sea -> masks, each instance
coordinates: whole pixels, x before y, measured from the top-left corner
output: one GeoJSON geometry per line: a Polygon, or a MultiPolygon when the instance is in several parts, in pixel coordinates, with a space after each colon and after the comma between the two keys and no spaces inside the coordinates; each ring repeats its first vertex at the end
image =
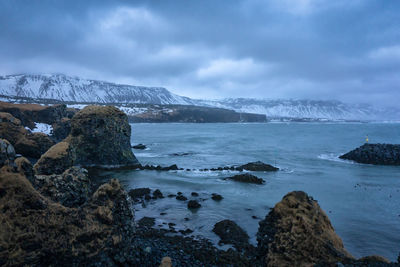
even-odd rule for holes
{"type": "Polygon", "coordinates": [[[176,230],[189,228],[194,231],[191,236],[207,238],[217,245],[219,239],[212,231],[214,223],[226,219],[233,220],[249,234],[251,243],[256,245],[256,235],[259,223],[286,193],[296,190],[303,190],[316,200],[328,216],[337,234],[342,238],[345,248],[356,258],[369,255],[381,255],[393,261],[397,260],[400,250],[400,166],[377,166],[357,163],[339,159],[339,156],[363,144],[368,134],[370,143],[400,143],[400,123],[285,123],[212,123],[208,124],[188,123],[131,124],[132,130],[131,144],[143,143],[148,147],[144,150],[132,150],[141,163],[168,166],[176,163],[181,168],[192,170],[166,171],[130,170],[104,172],[100,179],[119,178],[127,190],[134,188],[148,187],[153,190],[160,189],[164,196],[181,192],[189,199],[197,199],[202,207],[196,211],[188,210],[187,203],[168,197],[135,205],[135,219],[138,220],[144,216],[156,218],[156,227],[168,228],[167,223],[176,223],[176,230]],[[234,171],[200,171],[200,169],[239,165],[256,161],[260,161],[280,167],[279,172],[257,172],[253,174],[264,179],[266,183],[262,185],[242,183],[223,179],[238,173],[234,171]],[[223,196],[223,200],[219,202],[211,200],[211,193],[217,193],[223,196]],[[197,192],[200,196],[192,197],[191,192],[197,192]]]}

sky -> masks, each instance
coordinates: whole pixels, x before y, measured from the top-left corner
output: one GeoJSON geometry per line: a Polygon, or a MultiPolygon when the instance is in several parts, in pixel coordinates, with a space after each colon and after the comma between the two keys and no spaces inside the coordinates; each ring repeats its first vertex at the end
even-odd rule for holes
{"type": "Polygon", "coordinates": [[[379,106],[397,106],[400,98],[400,1],[392,0],[217,0],[94,1],[30,0],[0,0],[0,75],[27,73],[56,73],[126,84],[164,87],[177,94],[195,98],[210,99],[233,97],[315,99],[335,99],[350,103],[370,103],[379,106]]]}

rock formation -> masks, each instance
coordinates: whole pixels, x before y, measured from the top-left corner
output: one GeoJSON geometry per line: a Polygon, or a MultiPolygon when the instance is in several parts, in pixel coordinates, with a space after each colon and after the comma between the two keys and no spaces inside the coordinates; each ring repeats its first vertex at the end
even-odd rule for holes
{"type": "Polygon", "coordinates": [[[352,160],[359,163],[371,164],[380,165],[400,165],[400,145],[386,144],[369,144],[367,143],[339,157],[342,159],[352,160]]]}
{"type": "Polygon", "coordinates": [[[13,266],[29,265],[27,266],[62,265],[74,266],[85,265],[112,266],[124,264],[133,265],[132,250],[130,246],[133,235],[133,229],[132,225],[133,215],[125,192],[117,180],[113,180],[99,187],[93,195],[82,205],[72,208],[66,207],[40,194],[31,184],[23,173],[19,172],[13,159],[15,155],[11,145],[6,140],[0,140],[0,209],[1,213],[0,228],[0,265],[13,266]]]}
{"type": "Polygon", "coordinates": [[[231,177],[225,178],[227,179],[240,182],[248,183],[261,184],[265,183],[265,181],[263,179],[259,178],[258,177],[248,173],[243,173],[245,174],[241,174],[235,175],[231,177]]]}
{"type": "Polygon", "coordinates": [[[238,168],[250,171],[277,171],[280,169],[271,165],[264,163],[260,161],[255,161],[257,162],[253,162],[242,165],[238,167],[238,168]]]}
{"type": "Polygon", "coordinates": [[[213,232],[216,234],[220,237],[220,244],[230,244],[234,245],[237,249],[240,249],[248,245],[248,241],[249,237],[247,233],[239,226],[234,222],[230,220],[224,220],[219,222],[214,225],[213,232]]]}
{"type": "Polygon", "coordinates": [[[66,139],[50,148],[39,160],[34,167],[35,171],[39,174],[60,174],[70,167],[74,166],[97,167],[112,168],[129,166],[136,167],[140,166],[132,152],[130,143],[131,129],[127,117],[123,112],[112,106],[87,106],[76,114],[71,120],[71,132],[66,139]]]}
{"type": "Polygon", "coordinates": [[[38,158],[50,148],[54,143],[46,134],[40,133],[32,133],[25,129],[20,120],[8,113],[0,112],[0,137],[9,141],[14,147],[17,153],[27,157],[38,158]]]}
{"type": "Polygon", "coordinates": [[[277,203],[264,220],[259,223],[259,229],[257,234],[258,248],[267,266],[312,266],[315,264],[330,264],[346,260],[352,259],[352,256],[344,249],[342,241],[336,234],[328,218],[317,202],[310,197],[306,193],[299,191],[295,191],[285,195],[281,202],[277,203]]]}

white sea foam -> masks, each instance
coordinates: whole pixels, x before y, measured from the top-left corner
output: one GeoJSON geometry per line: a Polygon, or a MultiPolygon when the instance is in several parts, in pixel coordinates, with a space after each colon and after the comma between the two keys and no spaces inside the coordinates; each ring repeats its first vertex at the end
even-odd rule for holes
{"type": "Polygon", "coordinates": [[[348,160],[344,160],[339,158],[340,155],[342,155],[342,154],[338,154],[330,153],[328,154],[322,154],[318,155],[318,158],[323,160],[327,160],[337,162],[352,164],[356,163],[355,162],[348,160]]]}

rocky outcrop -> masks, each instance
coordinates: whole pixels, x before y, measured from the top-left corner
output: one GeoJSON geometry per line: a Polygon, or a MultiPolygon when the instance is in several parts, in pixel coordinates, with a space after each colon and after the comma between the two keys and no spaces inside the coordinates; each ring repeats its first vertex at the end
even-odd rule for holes
{"type": "Polygon", "coordinates": [[[126,116],[123,112],[116,108],[111,106],[87,106],[76,114],[71,120],[71,132],[66,139],[52,147],[42,156],[34,167],[37,174],[60,174],[68,168],[72,166],[98,167],[105,168],[117,168],[129,166],[132,167],[139,167],[140,165],[132,152],[130,143],[131,129],[126,116]]]}
{"type": "Polygon", "coordinates": [[[58,142],[66,138],[69,134],[71,130],[71,122],[70,118],[62,118],[62,119],[52,124],[53,130],[52,137],[58,142]]]}
{"type": "Polygon", "coordinates": [[[40,158],[40,156],[46,152],[49,148],[55,144],[46,134],[40,133],[32,133],[24,128],[20,120],[8,113],[0,112],[0,137],[8,140],[14,147],[17,153],[27,157],[34,158],[40,158]]]}
{"type": "Polygon", "coordinates": [[[57,265],[80,266],[94,265],[101,266],[119,266],[123,264],[134,265],[134,252],[130,246],[133,236],[133,228],[132,224],[133,216],[126,194],[117,180],[113,180],[99,187],[84,205],[74,208],[66,207],[47,198],[38,192],[25,177],[24,173],[20,173],[11,161],[14,154],[6,141],[0,139],[0,148],[7,147],[0,154],[1,159],[5,159],[0,166],[0,209],[1,213],[0,228],[0,266],[53,266],[57,265]]]}
{"type": "Polygon", "coordinates": [[[47,197],[55,202],[58,202],[67,207],[76,207],[81,205],[86,202],[89,198],[91,193],[91,183],[86,169],[76,167],[72,167],[68,169],[61,175],[51,174],[53,175],[36,175],[32,183],[35,188],[44,196],[47,197]]]}
{"type": "Polygon", "coordinates": [[[351,160],[359,163],[381,165],[400,165],[400,145],[386,144],[369,144],[367,143],[339,157],[342,159],[351,160]]]}
{"type": "Polygon", "coordinates": [[[247,183],[262,184],[266,182],[262,179],[257,177],[257,176],[247,173],[243,173],[245,174],[241,174],[235,175],[231,177],[225,178],[227,179],[239,182],[247,183]]]}
{"type": "Polygon", "coordinates": [[[230,220],[224,220],[219,222],[214,225],[213,232],[216,234],[220,237],[220,244],[230,244],[234,245],[237,249],[240,249],[248,245],[248,241],[249,237],[247,233],[239,226],[234,222],[230,220]]]}
{"type": "Polygon", "coordinates": [[[267,266],[312,266],[315,264],[331,264],[342,261],[351,260],[352,256],[345,250],[341,239],[336,234],[327,216],[315,200],[314,200],[305,193],[300,191],[295,191],[286,195],[270,212],[265,219],[260,222],[257,237],[259,251],[267,266]]]}
{"type": "Polygon", "coordinates": [[[260,161],[255,161],[257,162],[253,162],[242,165],[237,168],[242,169],[250,171],[277,171],[280,169],[278,168],[273,166],[262,162],[260,161]]]}

